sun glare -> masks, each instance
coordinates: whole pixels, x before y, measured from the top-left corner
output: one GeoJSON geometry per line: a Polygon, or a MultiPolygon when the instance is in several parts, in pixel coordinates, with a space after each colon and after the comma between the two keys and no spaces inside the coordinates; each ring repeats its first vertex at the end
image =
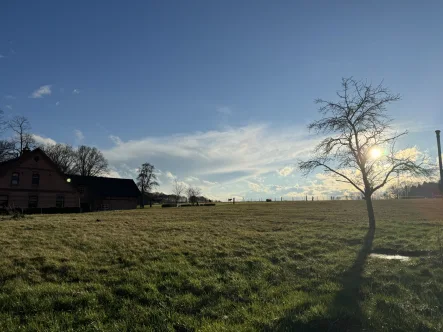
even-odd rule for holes
{"type": "Polygon", "coordinates": [[[370,151],[370,155],[373,159],[377,159],[378,158],[382,155],[382,151],[378,148],[372,148],[370,151]]]}

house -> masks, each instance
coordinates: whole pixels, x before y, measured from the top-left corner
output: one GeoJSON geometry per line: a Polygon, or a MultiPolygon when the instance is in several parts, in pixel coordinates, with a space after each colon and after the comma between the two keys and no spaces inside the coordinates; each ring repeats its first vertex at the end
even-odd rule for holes
{"type": "Polygon", "coordinates": [[[81,208],[84,212],[102,210],[135,209],[140,192],[132,179],[125,179],[85,176],[63,174],[52,160],[40,149],[38,148],[32,151],[25,149],[20,157],[0,163],[0,208],[11,207],[25,209],[39,208],[43,213],[48,208],[57,208],[74,211],[66,208],[81,208]]]}
{"type": "Polygon", "coordinates": [[[29,208],[54,208],[79,207],[80,203],[79,199],[79,195],[75,188],[67,181],[67,178],[41,149],[36,149],[32,151],[28,149],[24,149],[23,154],[19,157],[0,163],[0,207],[29,208]]]}
{"type": "Polygon", "coordinates": [[[132,179],[126,179],[90,176],[68,175],[67,176],[70,182],[77,190],[80,196],[80,201],[81,207],[84,212],[102,210],[116,210],[133,209],[137,208],[138,199],[141,194],[138,188],[132,179]]]}

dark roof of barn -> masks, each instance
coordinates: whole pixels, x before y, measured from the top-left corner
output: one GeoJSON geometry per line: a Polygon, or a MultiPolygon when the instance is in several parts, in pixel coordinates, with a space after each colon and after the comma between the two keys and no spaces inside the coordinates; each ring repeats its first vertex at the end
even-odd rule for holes
{"type": "Polygon", "coordinates": [[[138,188],[132,179],[127,179],[113,178],[90,176],[71,175],[67,175],[71,180],[71,184],[76,187],[83,186],[87,188],[89,192],[102,197],[136,197],[140,196],[140,192],[138,188]]]}

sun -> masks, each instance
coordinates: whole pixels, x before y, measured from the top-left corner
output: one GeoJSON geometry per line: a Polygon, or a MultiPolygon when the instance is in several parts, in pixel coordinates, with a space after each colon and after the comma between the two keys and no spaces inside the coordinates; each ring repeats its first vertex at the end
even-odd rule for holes
{"type": "Polygon", "coordinates": [[[374,159],[375,159],[379,158],[382,154],[382,153],[381,149],[377,148],[372,148],[369,152],[370,156],[374,159]]]}

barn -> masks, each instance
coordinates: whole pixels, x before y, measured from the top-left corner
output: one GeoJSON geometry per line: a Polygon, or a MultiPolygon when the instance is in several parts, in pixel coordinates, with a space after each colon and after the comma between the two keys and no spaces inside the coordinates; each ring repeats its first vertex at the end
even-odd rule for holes
{"type": "Polygon", "coordinates": [[[80,197],[80,204],[83,212],[103,210],[118,210],[133,209],[137,208],[138,199],[140,196],[140,191],[132,179],[126,179],[102,177],[73,175],[66,175],[66,176],[71,184],[77,191],[80,197]]]}

